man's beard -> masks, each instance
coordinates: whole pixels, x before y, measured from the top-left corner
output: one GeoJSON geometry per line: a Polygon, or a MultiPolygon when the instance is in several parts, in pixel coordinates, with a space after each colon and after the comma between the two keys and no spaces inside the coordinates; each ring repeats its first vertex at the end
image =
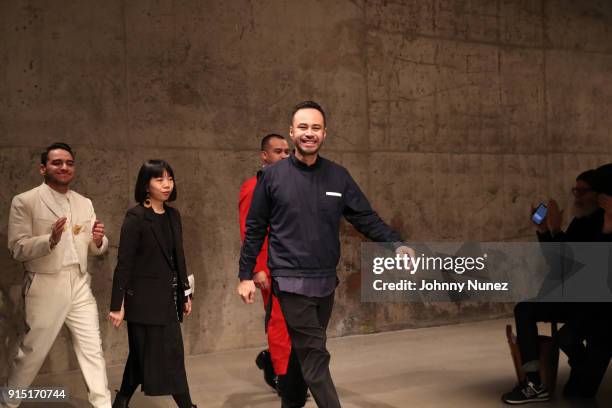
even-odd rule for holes
{"type": "Polygon", "coordinates": [[[593,214],[599,208],[597,205],[587,206],[578,207],[574,205],[574,216],[577,218],[581,218],[589,216],[593,214]]]}
{"type": "Polygon", "coordinates": [[[46,184],[52,184],[64,186],[68,186],[71,182],[73,178],[74,177],[70,177],[70,178],[66,180],[62,180],[55,177],[47,174],[44,177],[46,184]]]}

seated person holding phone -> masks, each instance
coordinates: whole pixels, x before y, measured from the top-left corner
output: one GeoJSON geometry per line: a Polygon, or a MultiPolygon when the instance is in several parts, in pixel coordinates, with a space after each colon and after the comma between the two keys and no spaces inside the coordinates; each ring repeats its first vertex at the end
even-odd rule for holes
{"type": "MultiPolygon", "coordinates": [[[[539,374],[538,330],[536,322],[562,322],[567,324],[560,330],[561,348],[569,356],[569,363],[572,368],[572,374],[564,390],[565,395],[575,394],[575,387],[577,372],[574,368],[582,366],[584,353],[583,337],[574,323],[579,322],[583,312],[582,303],[532,302],[519,302],[514,309],[518,343],[526,379],[525,383],[519,384],[511,391],[501,396],[504,402],[510,404],[521,404],[531,402],[547,401],[551,397],[539,374]]],[[[535,224],[539,242],[584,242],[607,241],[606,236],[603,231],[605,211],[599,205],[597,192],[593,189],[597,178],[595,170],[588,170],[577,176],[575,186],[571,189],[574,196],[574,217],[566,231],[562,231],[563,212],[555,200],[549,200],[548,205],[541,204],[538,208],[532,208],[532,220],[535,224]]]]}

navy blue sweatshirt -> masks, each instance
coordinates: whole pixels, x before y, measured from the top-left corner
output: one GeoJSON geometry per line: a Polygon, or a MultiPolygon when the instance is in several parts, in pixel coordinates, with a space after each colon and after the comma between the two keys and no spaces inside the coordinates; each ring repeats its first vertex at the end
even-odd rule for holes
{"type": "Polygon", "coordinates": [[[401,242],[401,236],[385,224],[371,207],[367,199],[345,168],[320,156],[313,165],[308,166],[292,155],[288,158],[263,169],[256,186],[246,222],[246,234],[241,251],[239,265],[239,279],[251,280],[256,260],[268,232],[268,265],[273,277],[322,277],[335,275],[340,255],[339,226],[342,215],[360,232],[375,242],[401,242]]]}

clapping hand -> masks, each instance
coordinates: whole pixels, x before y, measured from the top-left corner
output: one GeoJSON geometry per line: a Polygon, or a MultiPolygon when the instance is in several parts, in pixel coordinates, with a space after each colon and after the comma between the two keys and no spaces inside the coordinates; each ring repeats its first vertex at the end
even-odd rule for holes
{"type": "Polygon", "coordinates": [[[66,217],[62,217],[57,220],[52,226],[52,230],[50,238],[50,241],[51,247],[55,247],[60,241],[64,230],[66,225],[67,219],[66,217]]]}
{"type": "Polygon", "coordinates": [[[92,230],[92,238],[98,248],[102,247],[104,234],[105,229],[104,225],[101,221],[97,220],[94,223],[92,230]]]}

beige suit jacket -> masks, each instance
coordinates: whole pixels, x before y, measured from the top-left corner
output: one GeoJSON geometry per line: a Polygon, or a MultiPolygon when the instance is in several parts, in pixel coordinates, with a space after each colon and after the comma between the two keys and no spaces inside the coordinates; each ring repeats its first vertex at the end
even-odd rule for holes
{"type": "MultiPolygon", "coordinates": [[[[11,254],[14,259],[23,263],[26,271],[38,273],[57,273],[62,267],[65,251],[65,246],[68,240],[64,239],[65,234],[72,234],[74,230],[70,229],[63,231],[62,238],[52,250],[49,242],[52,226],[58,219],[64,216],[61,206],[57,203],[48,187],[44,184],[33,189],[18,195],[13,198],[11,206],[8,227],[8,247],[11,254]]],[[[92,230],[96,217],[91,200],[73,191],[69,191],[69,195],[73,225],[81,229],[73,236],[80,266],[82,273],[87,272],[87,259],[89,250],[94,255],[102,255],[108,249],[108,239],[104,236],[102,246],[98,248],[92,238],[92,230]]]]}

